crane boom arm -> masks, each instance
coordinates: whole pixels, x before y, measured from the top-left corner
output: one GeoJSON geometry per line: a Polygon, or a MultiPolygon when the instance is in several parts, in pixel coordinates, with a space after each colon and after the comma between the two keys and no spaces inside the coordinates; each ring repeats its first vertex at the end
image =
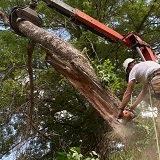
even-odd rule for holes
{"type": "Polygon", "coordinates": [[[132,49],[133,50],[137,51],[142,59],[143,60],[151,60],[156,61],[156,56],[149,45],[141,39],[138,35],[133,32],[129,33],[128,35],[124,36],[107,26],[93,18],[81,11],[68,5],[65,3],[59,0],[43,0],[47,5],[53,9],[55,9],[59,12],[68,17],[75,20],[73,21],[77,23],[79,23],[86,27],[93,32],[102,37],[116,41],[120,41],[121,42],[126,46],[132,49]]]}
{"type": "Polygon", "coordinates": [[[59,0],[44,0],[42,1],[46,2],[48,7],[55,9],[59,12],[68,17],[74,20],[74,22],[78,23],[84,26],[90,30],[98,35],[99,35],[105,38],[111,38],[113,40],[119,40],[123,39],[123,36],[119,33],[110,28],[102,23],[86,14],[78,9],[74,8],[59,0]]]}
{"type": "MultiPolygon", "coordinates": [[[[41,0],[44,1],[50,8],[55,9],[62,14],[70,18],[74,23],[78,23],[79,24],[100,36],[108,40],[121,42],[121,43],[134,51],[136,51],[144,61],[149,60],[156,61],[156,56],[149,45],[139,37],[136,33],[132,32],[124,36],[111,28],[107,26],[95,19],[81,11],[68,5],[62,1],[58,0],[41,0]]],[[[20,31],[17,25],[17,20],[21,19],[26,20],[27,20],[38,26],[42,26],[42,21],[35,11],[34,11],[37,1],[35,0],[32,1],[34,2],[30,4],[29,7],[14,7],[11,12],[9,20],[10,20],[11,28],[19,35],[23,36],[23,35],[20,31]]]]}

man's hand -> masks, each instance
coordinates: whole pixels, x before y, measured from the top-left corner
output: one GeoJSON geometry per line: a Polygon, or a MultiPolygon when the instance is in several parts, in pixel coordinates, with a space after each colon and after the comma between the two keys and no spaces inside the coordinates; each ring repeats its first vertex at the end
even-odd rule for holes
{"type": "Polygon", "coordinates": [[[119,119],[123,117],[123,109],[120,109],[118,115],[117,119],[118,118],[119,119]]]}

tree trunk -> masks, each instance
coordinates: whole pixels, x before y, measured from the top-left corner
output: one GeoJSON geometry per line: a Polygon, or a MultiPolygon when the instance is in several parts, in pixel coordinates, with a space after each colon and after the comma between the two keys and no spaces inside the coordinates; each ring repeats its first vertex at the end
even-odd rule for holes
{"type": "Polygon", "coordinates": [[[98,78],[95,73],[88,59],[81,52],[76,49],[70,44],[58,37],[48,32],[43,29],[38,27],[27,21],[21,21],[18,23],[18,27],[22,34],[40,44],[48,50],[46,58],[49,63],[59,72],[65,76],[73,86],[81,92],[85,97],[101,115],[110,125],[116,133],[122,140],[126,140],[127,137],[132,137],[134,130],[133,129],[133,125],[124,125],[115,120],[118,112],[117,106],[118,108],[120,101],[108,88],[104,88],[100,83],[98,78]]]}

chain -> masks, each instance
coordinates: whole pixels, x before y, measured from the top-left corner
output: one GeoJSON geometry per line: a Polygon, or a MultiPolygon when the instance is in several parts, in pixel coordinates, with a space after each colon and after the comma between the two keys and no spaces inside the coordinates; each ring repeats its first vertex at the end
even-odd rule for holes
{"type": "Polygon", "coordinates": [[[38,2],[36,1],[38,0],[32,0],[29,4],[29,8],[33,9],[33,11],[36,7],[38,2]]]}

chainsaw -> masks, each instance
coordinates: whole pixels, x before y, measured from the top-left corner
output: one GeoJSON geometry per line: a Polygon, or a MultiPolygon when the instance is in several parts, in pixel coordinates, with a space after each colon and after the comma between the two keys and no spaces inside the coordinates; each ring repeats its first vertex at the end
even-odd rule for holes
{"type": "Polygon", "coordinates": [[[133,111],[128,110],[130,109],[125,109],[123,112],[123,116],[121,118],[117,118],[117,121],[124,124],[132,120],[136,117],[136,113],[133,111]]]}

